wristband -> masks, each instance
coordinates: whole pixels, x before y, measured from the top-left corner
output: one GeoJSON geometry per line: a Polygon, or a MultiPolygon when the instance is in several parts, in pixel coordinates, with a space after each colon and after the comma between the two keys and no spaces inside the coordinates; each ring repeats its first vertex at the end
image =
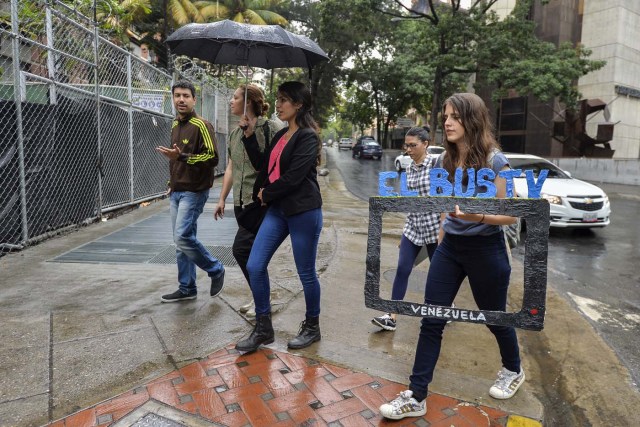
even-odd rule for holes
{"type": "Polygon", "coordinates": [[[485,218],[485,214],[482,214],[482,217],[480,221],[479,222],[479,223],[483,223],[483,222],[485,218]]]}

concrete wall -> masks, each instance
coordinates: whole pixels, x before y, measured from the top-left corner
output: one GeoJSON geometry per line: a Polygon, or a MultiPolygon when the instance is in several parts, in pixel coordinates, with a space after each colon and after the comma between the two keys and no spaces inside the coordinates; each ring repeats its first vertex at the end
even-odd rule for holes
{"type": "Polygon", "coordinates": [[[492,10],[496,12],[501,19],[503,19],[511,13],[516,4],[516,0],[497,0],[497,2],[492,6],[492,10]]]}
{"type": "Polygon", "coordinates": [[[581,158],[558,158],[550,160],[564,170],[570,172],[573,177],[583,180],[617,184],[636,185],[640,185],[640,160],[634,159],[621,159],[623,160],[611,159],[581,158]]]}
{"type": "MultiPolygon", "coordinates": [[[[584,10],[581,42],[593,52],[590,58],[606,60],[607,64],[601,69],[579,79],[579,90],[585,98],[599,98],[608,103],[612,122],[618,122],[615,127],[612,147],[615,151],[614,158],[625,159],[640,159],[640,98],[616,94],[615,85],[621,85],[633,89],[640,90],[640,30],[640,0],[618,0],[596,1],[584,1],[584,10]]],[[[600,113],[590,118],[587,132],[595,137],[597,123],[605,121],[603,115],[600,113]]]]}

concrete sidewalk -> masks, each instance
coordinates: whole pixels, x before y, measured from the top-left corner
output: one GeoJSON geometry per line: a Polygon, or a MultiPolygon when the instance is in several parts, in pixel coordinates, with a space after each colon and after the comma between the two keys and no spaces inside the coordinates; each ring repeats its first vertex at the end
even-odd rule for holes
{"type": "MultiPolygon", "coordinates": [[[[57,425],[75,426],[114,425],[228,425],[383,425],[376,407],[404,388],[411,369],[419,325],[419,318],[399,318],[397,332],[381,332],[369,322],[377,312],[364,308],[364,280],[368,205],[347,193],[336,169],[321,179],[324,202],[324,226],[317,263],[322,287],[322,341],[302,351],[288,352],[285,341],[296,334],[304,313],[304,301],[287,241],[271,262],[270,275],[276,294],[274,302],[276,342],[267,349],[243,357],[232,350],[234,342],[249,333],[253,325],[236,311],[251,295],[238,267],[228,267],[225,288],[220,298],[209,299],[205,273],[199,272],[200,290],[199,299],[181,304],[160,304],[159,296],[175,289],[176,265],[159,259],[172,243],[167,233],[168,203],[164,200],[1,258],[0,315],[0,426],[57,425]],[[120,259],[112,263],[101,262],[90,254],[101,251],[120,259]]],[[[496,401],[487,395],[500,364],[494,340],[485,327],[454,323],[448,326],[441,357],[429,400],[429,411],[423,420],[409,419],[393,425],[490,425],[543,420],[546,403],[564,394],[566,405],[579,405],[584,420],[594,425],[630,425],[640,400],[627,383],[624,368],[583,319],[552,291],[548,297],[547,330],[540,332],[519,331],[528,381],[510,401],[496,401]],[[607,370],[595,369],[593,359],[607,370]]],[[[403,219],[402,215],[385,216],[381,271],[384,277],[380,292],[390,293],[403,219]]],[[[222,248],[229,246],[236,222],[230,217],[219,223],[212,220],[215,193],[201,218],[204,242],[222,248]]],[[[521,300],[522,265],[515,260],[509,309],[516,310],[521,300]]],[[[412,276],[407,299],[420,301],[427,265],[421,265],[412,276]]],[[[459,307],[474,306],[467,288],[455,300],[459,307]]]]}

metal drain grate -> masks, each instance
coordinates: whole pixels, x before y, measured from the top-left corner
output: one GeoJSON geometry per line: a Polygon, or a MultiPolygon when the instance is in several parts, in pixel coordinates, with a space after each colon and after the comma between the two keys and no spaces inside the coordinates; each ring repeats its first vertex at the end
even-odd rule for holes
{"type": "MultiPolygon", "coordinates": [[[[213,256],[221,261],[226,266],[236,266],[238,265],[232,253],[232,248],[229,246],[216,246],[204,245],[211,254],[213,256]]],[[[175,245],[169,245],[147,262],[151,264],[175,264],[176,260],[176,250],[175,245]]]]}
{"type": "Polygon", "coordinates": [[[176,409],[158,401],[150,400],[143,405],[134,410],[110,426],[113,427],[225,427],[221,424],[212,422],[198,416],[176,409]]]}
{"type": "Polygon", "coordinates": [[[158,415],[153,413],[150,413],[141,418],[130,427],[188,427],[183,424],[167,418],[158,415]]]}

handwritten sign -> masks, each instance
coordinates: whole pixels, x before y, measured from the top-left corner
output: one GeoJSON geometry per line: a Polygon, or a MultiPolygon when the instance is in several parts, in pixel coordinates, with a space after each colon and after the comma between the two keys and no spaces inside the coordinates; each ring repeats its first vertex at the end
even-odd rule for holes
{"type": "Polygon", "coordinates": [[[385,312],[390,312],[411,316],[426,317],[463,322],[507,326],[540,331],[544,325],[547,278],[547,265],[550,205],[544,198],[510,198],[506,199],[451,196],[453,197],[370,197],[369,202],[369,225],[367,247],[365,284],[364,290],[366,307],[385,312]],[[382,234],[383,216],[384,212],[453,212],[457,204],[462,211],[477,212],[484,212],[491,215],[503,215],[520,217],[526,221],[527,229],[524,254],[524,291],[520,310],[516,312],[506,312],[455,308],[395,300],[385,300],[380,297],[380,254],[382,234]]]}

